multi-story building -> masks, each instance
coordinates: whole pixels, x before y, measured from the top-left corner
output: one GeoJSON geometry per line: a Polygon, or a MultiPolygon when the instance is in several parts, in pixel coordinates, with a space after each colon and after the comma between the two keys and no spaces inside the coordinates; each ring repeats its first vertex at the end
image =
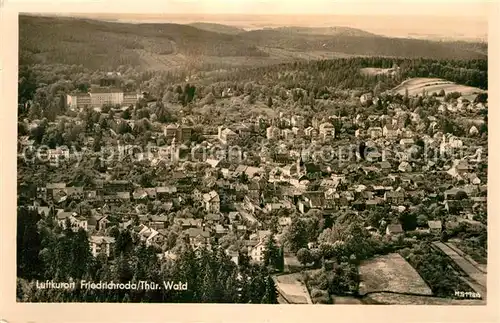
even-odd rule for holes
{"type": "Polygon", "coordinates": [[[74,109],[81,109],[90,106],[88,107],[98,108],[104,105],[112,105],[129,106],[134,104],[143,96],[134,92],[124,92],[120,89],[107,87],[99,87],[93,88],[87,93],[81,92],[72,93],[67,95],[66,102],[68,107],[74,109]]]}
{"type": "Polygon", "coordinates": [[[204,202],[206,211],[210,213],[216,213],[220,212],[220,198],[218,193],[214,191],[211,191],[211,192],[204,194],[203,197],[204,202]]]}
{"type": "Polygon", "coordinates": [[[235,132],[228,128],[226,128],[223,126],[219,126],[218,129],[218,137],[220,141],[224,144],[227,144],[233,142],[238,136],[235,132]]]}
{"type": "Polygon", "coordinates": [[[91,103],[93,107],[101,107],[106,104],[113,105],[119,105],[123,104],[124,98],[124,93],[122,90],[114,88],[95,88],[91,90],[90,95],[91,99],[91,103]]]}
{"type": "Polygon", "coordinates": [[[111,254],[112,245],[115,243],[115,239],[113,237],[105,236],[91,236],[90,239],[90,246],[92,254],[95,257],[102,253],[109,257],[111,254]]]}
{"type": "Polygon", "coordinates": [[[192,129],[191,127],[185,126],[181,126],[173,124],[168,124],[164,129],[164,134],[168,142],[175,138],[177,142],[181,142],[188,141],[191,139],[192,129]]]}
{"type": "Polygon", "coordinates": [[[66,99],[66,103],[69,108],[72,109],[83,109],[83,108],[92,106],[91,99],[91,97],[89,93],[77,92],[76,93],[68,94],[66,99]]]}
{"type": "Polygon", "coordinates": [[[326,123],[322,123],[319,127],[319,134],[325,139],[329,138],[333,138],[335,135],[335,130],[332,124],[327,122],[326,123]]]}
{"type": "Polygon", "coordinates": [[[121,103],[125,106],[135,105],[139,98],[139,96],[137,93],[133,92],[125,92],[123,95],[123,103],[121,103]]]}
{"type": "Polygon", "coordinates": [[[277,139],[280,135],[280,129],[276,127],[272,126],[271,126],[266,129],[266,135],[267,139],[277,139]]]}
{"type": "Polygon", "coordinates": [[[192,130],[191,127],[184,126],[180,126],[177,130],[177,137],[179,141],[179,142],[190,141],[191,137],[192,130]]]}

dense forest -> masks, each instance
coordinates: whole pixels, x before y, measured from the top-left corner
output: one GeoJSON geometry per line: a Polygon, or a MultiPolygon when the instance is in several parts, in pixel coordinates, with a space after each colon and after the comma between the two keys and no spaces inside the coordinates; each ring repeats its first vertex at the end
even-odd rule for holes
{"type": "Polygon", "coordinates": [[[380,57],[360,58],[344,58],[340,59],[290,63],[251,69],[242,69],[233,73],[219,75],[218,80],[244,81],[259,80],[259,83],[279,85],[289,89],[296,87],[311,91],[315,88],[328,87],[334,87],[342,89],[372,89],[380,83],[383,88],[388,89],[393,87],[408,78],[417,77],[428,77],[443,78],[450,81],[483,89],[487,89],[488,83],[488,67],[487,60],[445,60],[423,59],[395,59],[380,57]],[[360,74],[360,69],[365,67],[390,68],[395,65],[401,69],[395,76],[382,75],[372,76],[360,74]]]}

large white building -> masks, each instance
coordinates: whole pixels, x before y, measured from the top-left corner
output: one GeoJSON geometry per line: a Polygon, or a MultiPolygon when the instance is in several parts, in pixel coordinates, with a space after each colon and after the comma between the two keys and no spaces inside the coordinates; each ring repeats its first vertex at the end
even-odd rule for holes
{"type": "Polygon", "coordinates": [[[124,94],[122,90],[116,89],[93,89],[90,93],[92,107],[100,107],[107,104],[114,105],[121,105],[123,102],[124,94]]]}
{"type": "Polygon", "coordinates": [[[128,106],[137,102],[142,96],[141,94],[133,93],[124,93],[121,89],[113,88],[94,88],[87,93],[73,93],[67,95],[67,104],[70,109],[80,109],[87,106],[95,108],[99,108],[105,105],[113,105],[128,106]]]}

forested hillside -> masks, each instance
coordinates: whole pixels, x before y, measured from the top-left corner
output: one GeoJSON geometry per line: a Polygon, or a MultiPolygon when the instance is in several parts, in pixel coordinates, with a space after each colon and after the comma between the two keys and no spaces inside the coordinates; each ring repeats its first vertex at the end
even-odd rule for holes
{"type": "Polygon", "coordinates": [[[185,55],[239,56],[267,56],[267,54],[248,44],[234,36],[206,31],[188,25],[168,24],[138,24],[112,23],[99,21],[70,18],[63,18],[19,16],[19,39],[21,58],[29,61],[51,63],[76,64],[95,69],[100,68],[112,69],[122,65],[138,66],[142,64],[139,52],[144,51],[151,54],[164,55],[179,53],[185,55]]]}
{"type": "Polygon", "coordinates": [[[316,88],[323,87],[335,87],[343,89],[371,89],[377,85],[381,86],[381,90],[391,88],[408,78],[417,77],[433,77],[442,78],[460,84],[486,89],[488,88],[488,68],[487,60],[470,60],[466,61],[450,60],[416,59],[395,59],[379,57],[364,58],[358,57],[354,58],[301,62],[242,70],[237,72],[220,75],[219,80],[245,81],[260,80],[260,83],[271,85],[280,85],[286,88],[293,88],[298,87],[312,91],[316,88]],[[390,68],[395,64],[401,69],[394,77],[385,75],[367,76],[360,73],[360,69],[367,67],[390,68]]]}
{"type": "Polygon", "coordinates": [[[383,56],[413,58],[454,59],[487,59],[487,45],[461,42],[436,42],[412,39],[390,38],[375,35],[356,29],[342,27],[316,28],[300,28],[290,27],[260,30],[236,33],[236,28],[215,24],[197,24],[191,25],[169,24],[135,24],[107,22],[87,19],[33,16],[19,16],[19,40],[21,64],[51,64],[82,65],[87,68],[112,70],[124,65],[144,69],[165,69],[203,62],[217,68],[223,67],[248,65],[248,58],[253,66],[309,59],[328,54],[363,56],[383,56]],[[240,58],[232,61],[228,58],[240,58]]]}
{"type": "Polygon", "coordinates": [[[355,36],[378,36],[374,34],[360,29],[347,27],[300,27],[294,26],[290,27],[281,27],[268,29],[287,33],[292,34],[321,35],[336,36],[334,35],[355,36]]]}
{"type": "Polygon", "coordinates": [[[342,33],[334,36],[322,35],[308,35],[300,33],[291,33],[287,31],[273,30],[256,30],[242,34],[242,37],[251,43],[260,46],[284,48],[292,50],[309,51],[329,51],[368,56],[389,56],[415,58],[423,57],[428,58],[449,58],[460,59],[485,58],[486,55],[470,49],[470,45],[466,46],[462,43],[454,43],[436,42],[424,40],[382,37],[374,35],[372,36],[342,33]]]}
{"type": "Polygon", "coordinates": [[[200,29],[212,32],[220,33],[225,34],[231,34],[233,35],[245,32],[245,30],[234,26],[227,25],[214,23],[200,22],[190,23],[189,25],[197,28],[200,29]]]}

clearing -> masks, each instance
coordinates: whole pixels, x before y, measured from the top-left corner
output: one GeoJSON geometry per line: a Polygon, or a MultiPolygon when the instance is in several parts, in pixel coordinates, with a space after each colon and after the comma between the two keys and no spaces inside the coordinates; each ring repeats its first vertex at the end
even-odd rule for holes
{"type": "Polygon", "coordinates": [[[397,70],[394,68],[379,68],[367,67],[369,68],[364,68],[360,69],[361,74],[374,76],[381,75],[388,75],[395,74],[397,70]]]}
{"type": "Polygon", "coordinates": [[[481,89],[473,87],[461,85],[443,79],[437,78],[413,78],[403,82],[395,88],[391,90],[391,92],[400,94],[404,96],[406,88],[408,90],[408,94],[412,96],[422,94],[423,90],[425,90],[427,94],[438,93],[444,89],[445,93],[456,92],[460,92],[464,96],[487,92],[481,89]]]}
{"type": "Polygon", "coordinates": [[[408,293],[426,295],[432,295],[432,291],[418,273],[402,256],[397,253],[393,253],[362,262],[359,268],[360,277],[361,281],[360,286],[360,294],[363,295],[370,292],[385,292],[408,293]]]}

